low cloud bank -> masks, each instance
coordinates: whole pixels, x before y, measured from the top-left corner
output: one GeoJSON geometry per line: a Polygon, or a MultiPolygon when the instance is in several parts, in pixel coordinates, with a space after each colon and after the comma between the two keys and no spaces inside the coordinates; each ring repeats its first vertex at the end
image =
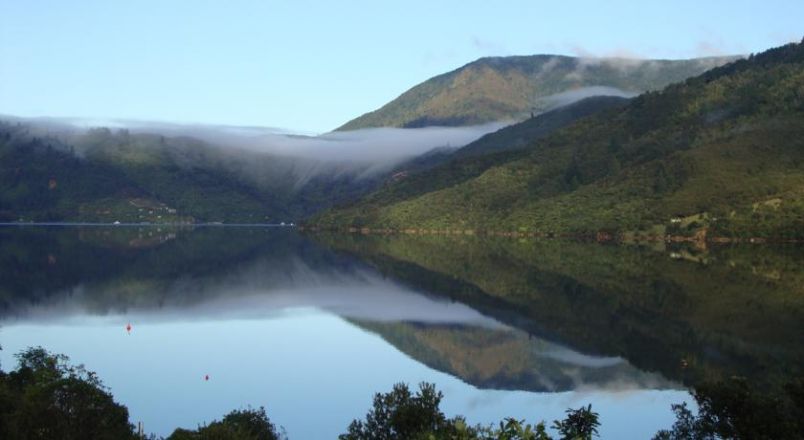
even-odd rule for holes
{"type": "Polygon", "coordinates": [[[231,147],[254,152],[320,161],[372,165],[391,165],[437,148],[448,147],[459,148],[488,133],[504,127],[507,123],[498,122],[466,127],[384,128],[373,128],[342,132],[331,132],[316,136],[298,135],[273,129],[267,129],[255,127],[232,127],[167,125],[132,127],[131,131],[156,133],[173,136],[183,136],[194,137],[222,147],[231,147]]]}
{"type": "Polygon", "coordinates": [[[25,120],[35,125],[46,126],[51,130],[76,133],[94,128],[125,129],[132,133],[154,134],[172,137],[189,137],[198,139],[236,154],[241,150],[293,158],[308,159],[320,162],[351,163],[366,165],[390,165],[438,148],[459,148],[488,133],[506,126],[509,122],[497,122],[465,127],[385,128],[373,128],[341,132],[333,132],[317,135],[296,134],[291,131],[278,128],[179,124],[141,121],[64,118],[40,118],[25,120]]]}
{"type": "Polygon", "coordinates": [[[589,86],[558,93],[541,98],[541,101],[546,104],[548,109],[553,109],[574,103],[581,100],[595,96],[613,96],[627,98],[636,97],[638,93],[608,86],[589,86]]]}
{"type": "Polygon", "coordinates": [[[415,157],[434,150],[457,149],[489,133],[506,126],[508,122],[498,122],[466,127],[375,128],[316,135],[298,134],[282,128],[226,126],[89,118],[21,118],[10,116],[0,116],[3,121],[27,125],[27,136],[53,137],[75,147],[75,154],[83,155],[87,149],[116,148],[122,141],[133,147],[148,148],[167,148],[169,157],[180,166],[221,167],[265,189],[280,191],[296,191],[315,178],[362,180],[379,175],[415,157]],[[152,137],[161,136],[176,140],[167,144],[152,137]],[[120,133],[140,136],[128,139],[120,133]]]}

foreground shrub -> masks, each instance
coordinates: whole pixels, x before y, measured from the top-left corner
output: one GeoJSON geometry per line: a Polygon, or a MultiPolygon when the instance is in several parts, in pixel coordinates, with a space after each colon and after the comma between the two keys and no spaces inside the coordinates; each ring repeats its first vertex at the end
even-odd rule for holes
{"type": "Polygon", "coordinates": [[[799,379],[789,382],[783,389],[770,392],[753,389],[745,378],[734,377],[720,382],[703,384],[697,387],[693,394],[699,408],[695,416],[684,403],[672,406],[677,419],[671,429],[659,431],[653,440],[687,440],[744,439],[748,440],[771,439],[804,439],[804,380],[799,379]]]}
{"type": "Polygon", "coordinates": [[[167,440],[278,440],[284,437],[277,432],[276,428],[269,420],[263,407],[257,409],[236,410],[229,413],[220,421],[213,421],[208,425],[200,427],[196,430],[176,429],[167,440]]]}
{"type": "Polygon", "coordinates": [[[86,370],[82,365],[76,366],[69,365],[69,358],[63,355],[52,355],[41,347],[27,349],[16,356],[18,361],[17,369],[8,373],[0,372],[0,438],[7,440],[27,439],[39,439],[82,440],[87,439],[112,440],[131,439],[135,438],[126,407],[116,402],[95,373],[86,370]]]}
{"type": "MultiPolygon", "coordinates": [[[[407,385],[401,383],[395,385],[389,393],[374,395],[373,405],[364,420],[355,420],[350,424],[346,433],[339,436],[339,440],[437,440],[445,439],[454,440],[553,440],[546,432],[544,422],[534,425],[526,424],[524,420],[508,418],[497,425],[468,427],[463,417],[447,418],[439,408],[443,396],[441,392],[436,391],[434,384],[420,383],[418,392],[412,393],[407,385]]],[[[597,435],[598,414],[592,411],[590,406],[568,411],[566,419],[554,422],[554,428],[559,432],[561,440],[587,440],[597,435]]]]}

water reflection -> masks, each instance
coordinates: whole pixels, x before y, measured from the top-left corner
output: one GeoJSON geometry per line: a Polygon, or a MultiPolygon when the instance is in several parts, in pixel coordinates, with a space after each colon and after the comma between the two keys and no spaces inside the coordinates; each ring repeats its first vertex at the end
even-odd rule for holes
{"type": "Polygon", "coordinates": [[[411,357],[435,369],[446,372],[480,388],[557,392],[573,390],[613,390],[618,391],[644,389],[680,389],[679,385],[666,380],[657,374],[641,372],[620,357],[591,356],[509,327],[494,329],[448,325],[424,325],[409,322],[393,323],[359,322],[361,327],[377,333],[390,343],[411,357]]]}
{"type": "MultiPolygon", "coordinates": [[[[283,317],[288,310],[310,309],[329,313],[347,319],[360,328],[377,334],[406,354],[432,368],[449,373],[482,388],[540,391],[564,391],[590,387],[618,389],[679,388],[658,375],[640,372],[621,357],[589,356],[560,344],[529,335],[458,301],[413,289],[383,276],[360,260],[333,253],[287,231],[231,230],[174,231],[166,230],[66,230],[59,231],[21,230],[22,235],[43,235],[59,239],[77,232],[78,242],[69,242],[71,247],[94,246],[113,254],[104,256],[107,267],[113,265],[115,256],[122,259],[118,273],[112,270],[95,279],[65,278],[63,286],[54,285],[35,301],[26,301],[26,294],[17,295],[18,300],[5,304],[6,324],[25,323],[85,325],[88,316],[103,317],[92,322],[108,324],[120,323],[122,317],[138,326],[145,324],[198,321],[223,321],[283,317]],[[198,258],[206,259],[218,249],[215,238],[230,241],[233,235],[247,234],[243,250],[249,257],[231,265],[221,260],[220,269],[186,274],[169,271],[164,275],[151,265],[175,261],[174,253],[192,258],[196,255],[172,249],[170,241],[182,237],[175,244],[194,248],[197,240],[209,240],[198,258]],[[130,253],[160,246],[165,256],[130,253]],[[143,235],[151,238],[149,246],[143,246],[143,235]],[[138,264],[137,258],[145,258],[149,264],[138,264]]],[[[54,253],[72,252],[72,248],[52,243],[45,247],[49,265],[53,267],[54,253]]],[[[192,267],[191,261],[181,261],[185,267],[192,267]]]]}
{"type": "Polygon", "coordinates": [[[644,371],[660,371],[664,376],[690,385],[740,374],[763,386],[777,386],[803,373],[804,361],[804,253],[800,247],[726,247],[710,249],[654,249],[631,246],[608,246],[561,241],[495,240],[479,238],[321,236],[321,240],[371,262],[380,271],[422,289],[442,291],[484,313],[532,334],[563,342],[584,353],[624,357],[644,371]]]}
{"type": "Polygon", "coordinates": [[[606,423],[603,434],[615,438],[624,438],[635,432],[646,438],[659,427],[671,424],[670,404],[685,399],[686,392],[630,389],[619,392],[589,388],[581,391],[550,394],[479,389],[409,358],[377,336],[363,330],[336,316],[309,309],[296,309],[270,319],[213,321],[165,322],[134,326],[131,335],[126,334],[122,323],[104,318],[88,318],[82,325],[64,324],[42,325],[16,324],[3,328],[3,364],[10,362],[9,354],[31,343],[41,344],[49,349],[70,354],[75,361],[85,363],[97,371],[118,399],[130,408],[132,420],[143,421],[149,431],[167,435],[176,425],[192,427],[239,407],[265,405],[272,419],[285,427],[292,438],[334,438],[345,429],[351,419],[364,413],[374,392],[389,389],[397,381],[416,383],[424,380],[434,382],[447,394],[442,406],[447,414],[464,414],[473,421],[488,422],[510,416],[525,418],[560,418],[567,407],[590,403],[599,410],[606,423]],[[310,414],[315,415],[315,423],[310,423],[310,414]],[[202,380],[208,373],[210,381],[202,380]]]}
{"type": "Polygon", "coordinates": [[[247,404],[268,406],[269,414],[296,438],[332,438],[366,410],[373,392],[389,389],[395,381],[435,381],[446,394],[445,410],[482,422],[510,417],[558,419],[565,408],[591,402],[601,412],[605,436],[648,436],[671,423],[670,403],[687,399],[681,383],[693,384],[703,378],[746,372],[773,381],[783,373],[802,366],[800,258],[794,255],[754,252],[748,258],[735,249],[706,254],[706,264],[677,256],[701,257],[700,251],[619,249],[595,245],[374,237],[303,237],[289,230],[210,228],[194,230],[120,228],[0,228],[0,308],[3,365],[10,366],[12,353],[31,344],[66,353],[99,372],[122,402],[154,432],[165,434],[178,425],[191,426],[247,404]],[[303,419],[311,411],[322,416],[314,427],[303,419]],[[124,329],[129,321],[133,326],[130,336],[124,329]]]}

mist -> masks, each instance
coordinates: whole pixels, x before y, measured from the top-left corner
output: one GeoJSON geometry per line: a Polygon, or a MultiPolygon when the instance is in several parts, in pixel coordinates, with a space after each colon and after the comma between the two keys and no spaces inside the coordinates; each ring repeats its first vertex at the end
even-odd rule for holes
{"type": "Polygon", "coordinates": [[[160,148],[177,165],[186,168],[222,168],[264,189],[283,192],[297,192],[314,178],[345,179],[356,182],[380,176],[411,159],[433,150],[446,151],[457,149],[487,134],[506,126],[510,122],[497,122],[465,127],[375,128],[310,135],[280,128],[167,123],[162,122],[89,118],[21,118],[2,116],[4,121],[24,124],[29,130],[27,135],[58,139],[81,157],[89,152],[125,145],[129,147],[155,150],[160,148]],[[166,142],[158,137],[168,138],[166,142]]]}
{"type": "Polygon", "coordinates": [[[551,110],[574,103],[581,100],[595,96],[611,96],[627,98],[636,97],[639,93],[624,90],[608,86],[589,86],[558,93],[541,98],[540,101],[545,104],[548,109],[551,110]]]}
{"type": "Polygon", "coordinates": [[[57,135],[67,133],[79,135],[98,128],[108,128],[112,130],[126,130],[131,133],[194,138],[235,153],[239,150],[286,157],[308,159],[321,162],[348,163],[367,165],[390,165],[438,148],[460,148],[486,134],[498,130],[514,121],[504,121],[464,127],[384,128],[372,128],[340,132],[330,132],[318,135],[304,134],[281,128],[190,124],[109,119],[69,118],[40,118],[24,119],[17,119],[42,128],[50,134],[57,135]]]}

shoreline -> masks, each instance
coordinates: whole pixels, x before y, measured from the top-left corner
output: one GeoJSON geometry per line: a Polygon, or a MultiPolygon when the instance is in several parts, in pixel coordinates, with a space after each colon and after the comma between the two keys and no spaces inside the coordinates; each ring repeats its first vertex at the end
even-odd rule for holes
{"type": "Polygon", "coordinates": [[[696,245],[746,243],[753,244],[804,244],[804,239],[767,238],[763,237],[734,237],[708,236],[704,233],[691,236],[675,235],[665,235],[635,234],[626,238],[626,233],[620,233],[614,234],[606,232],[584,233],[559,233],[481,230],[469,229],[407,228],[402,229],[388,228],[349,227],[345,228],[329,228],[301,225],[296,228],[301,232],[326,232],[371,235],[435,235],[480,236],[520,238],[568,239],[604,243],[626,244],[631,243],[654,243],[658,242],[673,243],[691,243],[696,245]]]}
{"type": "Polygon", "coordinates": [[[297,229],[295,225],[267,223],[121,223],[85,222],[0,222],[0,227],[8,227],[12,226],[21,227],[47,227],[58,226],[71,227],[82,226],[105,227],[253,227],[276,228],[286,228],[297,229]]]}

